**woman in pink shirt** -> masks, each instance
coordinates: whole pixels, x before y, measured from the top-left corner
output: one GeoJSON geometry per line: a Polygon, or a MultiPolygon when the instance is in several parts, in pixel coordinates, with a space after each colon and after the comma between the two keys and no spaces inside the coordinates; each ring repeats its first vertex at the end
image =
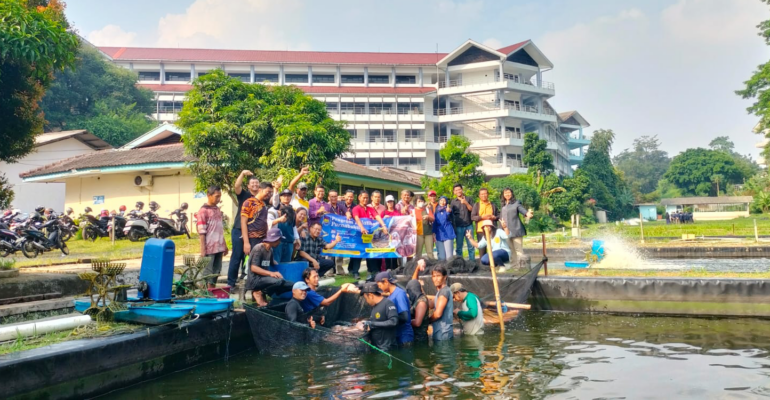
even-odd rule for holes
{"type": "MultiPolygon", "coordinates": [[[[369,197],[368,192],[362,190],[358,196],[359,204],[353,208],[351,213],[356,223],[361,230],[362,234],[369,234],[361,221],[362,218],[373,219],[378,221],[384,234],[387,234],[388,230],[383,220],[374,208],[369,204],[369,197]]],[[[379,272],[379,260],[367,258],[367,269],[369,273],[367,280],[373,280],[377,272],[379,272]]],[[[351,258],[349,264],[348,269],[355,279],[359,279],[359,271],[361,262],[361,258],[351,258]]]]}

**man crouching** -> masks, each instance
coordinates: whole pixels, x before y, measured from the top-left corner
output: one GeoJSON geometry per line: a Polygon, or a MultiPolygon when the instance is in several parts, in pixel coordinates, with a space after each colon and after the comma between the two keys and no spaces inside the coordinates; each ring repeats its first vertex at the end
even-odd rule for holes
{"type": "Polygon", "coordinates": [[[280,229],[276,228],[271,228],[262,242],[254,245],[249,254],[249,268],[248,279],[245,286],[245,290],[251,290],[255,302],[261,307],[268,305],[264,295],[278,295],[292,290],[293,282],[283,279],[283,276],[278,272],[269,270],[270,266],[277,265],[273,258],[273,249],[281,243],[282,235],[280,229]]]}

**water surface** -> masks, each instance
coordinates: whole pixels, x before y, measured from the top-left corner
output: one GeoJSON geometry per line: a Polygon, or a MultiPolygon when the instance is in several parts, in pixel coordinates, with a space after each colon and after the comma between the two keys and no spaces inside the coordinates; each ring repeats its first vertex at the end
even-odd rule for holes
{"type": "Polygon", "coordinates": [[[296,398],[421,398],[427,396],[465,398],[495,397],[518,398],[593,399],[597,398],[744,399],[770,396],[770,322],[756,319],[712,319],[575,314],[528,312],[508,326],[504,338],[493,327],[482,337],[463,337],[438,345],[418,344],[412,349],[394,351],[393,355],[419,367],[420,371],[395,360],[389,370],[387,357],[381,354],[311,354],[288,357],[264,356],[251,351],[233,358],[228,362],[214,362],[107,395],[110,399],[195,399],[246,398],[273,399],[296,398]]]}

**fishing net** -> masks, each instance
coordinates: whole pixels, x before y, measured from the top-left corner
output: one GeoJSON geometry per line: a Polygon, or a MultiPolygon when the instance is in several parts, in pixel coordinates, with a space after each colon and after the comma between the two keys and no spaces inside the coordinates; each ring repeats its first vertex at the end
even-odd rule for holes
{"type": "MultiPolygon", "coordinates": [[[[368,350],[370,346],[358,340],[364,332],[352,330],[353,325],[359,320],[370,317],[371,309],[362,297],[356,294],[344,293],[333,303],[321,311],[325,318],[324,325],[317,324],[316,328],[311,328],[307,323],[289,322],[284,311],[285,303],[258,308],[251,305],[245,305],[246,312],[256,346],[260,353],[282,355],[333,354],[342,352],[349,353],[360,353],[368,350]],[[338,332],[336,326],[340,326],[344,329],[338,332]]],[[[319,294],[328,297],[334,290],[319,290],[319,294]]]]}

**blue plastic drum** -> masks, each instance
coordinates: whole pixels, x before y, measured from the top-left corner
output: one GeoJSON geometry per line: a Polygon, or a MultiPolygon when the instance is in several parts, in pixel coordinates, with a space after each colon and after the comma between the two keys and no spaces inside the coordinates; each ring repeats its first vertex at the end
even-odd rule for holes
{"type": "MultiPolygon", "coordinates": [[[[302,281],[302,273],[305,269],[309,267],[309,263],[306,261],[296,261],[294,262],[282,263],[270,268],[271,271],[275,271],[280,272],[284,279],[294,282],[302,281]]],[[[292,296],[291,290],[278,296],[279,298],[286,299],[290,299],[292,296]]]]}

